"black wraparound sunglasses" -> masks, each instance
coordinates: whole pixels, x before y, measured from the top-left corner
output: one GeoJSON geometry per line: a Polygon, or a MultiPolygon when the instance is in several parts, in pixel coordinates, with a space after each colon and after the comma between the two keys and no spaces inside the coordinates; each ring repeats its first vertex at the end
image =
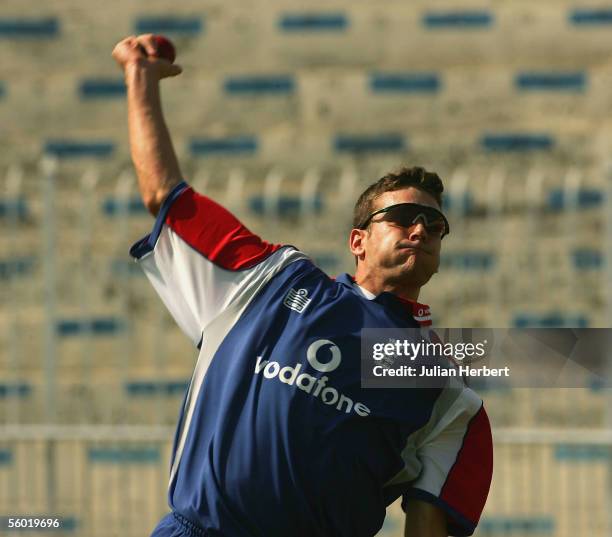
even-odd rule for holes
{"type": "Polygon", "coordinates": [[[432,207],[414,203],[400,203],[383,208],[373,212],[358,226],[358,229],[366,229],[371,222],[373,217],[379,214],[385,215],[382,219],[374,221],[374,223],[379,222],[386,221],[394,223],[403,227],[409,227],[417,223],[419,220],[422,221],[428,233],[442,238],[450,232],[449,224],[443,213],[432,207]]]}

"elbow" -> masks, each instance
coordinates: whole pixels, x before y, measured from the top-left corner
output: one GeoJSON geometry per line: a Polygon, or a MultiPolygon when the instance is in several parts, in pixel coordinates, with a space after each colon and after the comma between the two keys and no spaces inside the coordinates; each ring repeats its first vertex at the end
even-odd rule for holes
{"type": "Polygon", "coordinates": [[[147,188],[145,183],[144,187],[140,182],[140,190],[143,203],[146,208],[153,216],[157,216],[163,204],[168,196],[181,181],[181,179],[174,179],[163,182],[163,186],[159,185],[156,187],[151,187],[147,188]]]}
{"type": "Polygon", "coordinates": [[[153,192],[143,193],[142,197],[143,203],[148,212],[154,216],[157,216],[164,201],[168,192],[163,192],[153,192]]]}

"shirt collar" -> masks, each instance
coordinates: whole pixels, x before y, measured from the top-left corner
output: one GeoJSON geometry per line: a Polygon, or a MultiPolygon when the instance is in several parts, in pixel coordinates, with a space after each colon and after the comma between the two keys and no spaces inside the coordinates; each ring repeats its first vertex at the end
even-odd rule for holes
{"type": "Polygon", "coordinates": [[[421,327],[432,326],[430,308],[429,306],[410,299],[404,298],[389,292],[383,292],[376,296],[362,287],[355,283],[354,278],[346,272],[336,277],[337,282],[349,288],[369,300],[373,300],[386,305],[390,302],[401,304],[403,311],[408,313],[418,322],[421,327]]]}

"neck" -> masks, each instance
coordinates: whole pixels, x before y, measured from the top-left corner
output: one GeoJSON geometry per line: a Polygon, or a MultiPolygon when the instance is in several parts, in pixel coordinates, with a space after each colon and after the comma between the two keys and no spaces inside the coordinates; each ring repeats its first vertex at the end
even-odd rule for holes
{"type": "Polygon", "coordinates": [[[374,294],[377,295],[383,292],[390,292],[403,298],[415,301],[418,301],[420,290],[420,286],[411,285],[404,282],[399,282],[383,278],[375,273],[370,272],[366,273],[358,267],[355,276],[355,282],[362,287],[374,294]]]}

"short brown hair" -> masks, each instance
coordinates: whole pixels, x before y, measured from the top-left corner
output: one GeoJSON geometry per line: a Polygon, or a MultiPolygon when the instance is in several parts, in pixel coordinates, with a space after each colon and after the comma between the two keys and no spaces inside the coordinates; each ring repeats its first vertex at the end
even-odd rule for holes
{"type": "Polygon", "coordinates": [[[385,192],[399,190],[404,188],[413,187],[417,188],[431,195],[441,207],[442,203],[442,195],[444,188],[442,181],[436,173],[430,172],[421,167],[404,167],[395,172],[391,172],[369,186],[360,196],[355,204],[353,216],[353,227],[358,228],[374,210],[373,203],[376,198],[385,192]]]}

